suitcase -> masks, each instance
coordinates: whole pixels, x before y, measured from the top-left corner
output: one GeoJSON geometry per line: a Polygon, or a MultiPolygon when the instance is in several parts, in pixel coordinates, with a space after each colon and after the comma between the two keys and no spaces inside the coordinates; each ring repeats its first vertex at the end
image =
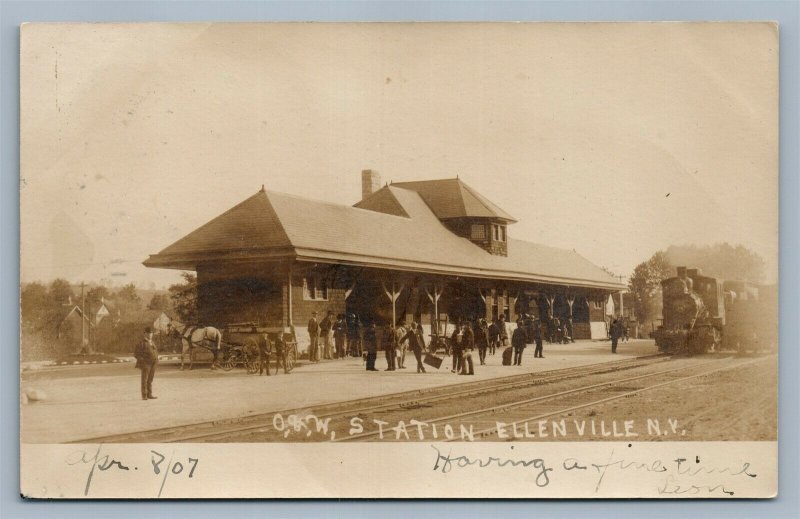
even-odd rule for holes
{"type": "Polygon", "coordinates": [[[427,352],[424,359],[424,363],[437,369],[441,367],[443,359],[427,352]]]}
{"type": "Polygon", "coordinates": [[[508,347],[502,351],[502,365],[506,366],[510,366],[512,363],[513,349],[512,347],[508,347]]]}

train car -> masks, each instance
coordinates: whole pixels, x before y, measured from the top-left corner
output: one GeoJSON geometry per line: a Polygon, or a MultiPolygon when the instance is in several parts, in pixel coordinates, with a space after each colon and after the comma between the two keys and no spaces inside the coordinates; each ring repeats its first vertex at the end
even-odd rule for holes
{"type": "Polygon", "coordinates": [[[777,289],[776,285],[766,286],[760,286],[738,281],[726,281],[724,284],[726,305],[729,318],[724,331],[723,344],[725,348],[742,352],[749,351],[774,350],[777,345],[777,321],[775,317],[777,309],[777,289]]]}

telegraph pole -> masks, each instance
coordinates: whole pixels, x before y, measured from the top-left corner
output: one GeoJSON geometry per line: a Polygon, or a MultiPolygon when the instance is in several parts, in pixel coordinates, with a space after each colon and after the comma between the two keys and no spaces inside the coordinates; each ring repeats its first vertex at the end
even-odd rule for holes
{"type": "MultiPolygon", "coordinates": [[[[624,317],[624,292],[622,289],[620,292],[620,317],[624,317]]],[[[623,276],[621,275],[616,276],[620,279],[620,283],[622,284],[622,282],[623,276]]]]}

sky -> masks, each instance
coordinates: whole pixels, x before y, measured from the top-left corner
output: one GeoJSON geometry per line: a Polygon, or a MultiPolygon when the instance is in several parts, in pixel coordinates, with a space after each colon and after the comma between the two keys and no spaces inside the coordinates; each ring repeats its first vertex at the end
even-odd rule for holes
{"type": "Polygon", "coordinates": [[[656,251],[674,244],[742,244],[766,258],[766,282],[778,279],[778,28],[768,23],[316,24],[259,24],[26,24],[21,30],[21,281],[55,279],[161,286],[179,281],[179,271],[145,268],[141,262],[262,188],[351,206],[361,198],[361,169],[377,169],[385,182],[458,177],[518,219],[508,230],[511,237],[574,250],[623,277],[656,251]]]}

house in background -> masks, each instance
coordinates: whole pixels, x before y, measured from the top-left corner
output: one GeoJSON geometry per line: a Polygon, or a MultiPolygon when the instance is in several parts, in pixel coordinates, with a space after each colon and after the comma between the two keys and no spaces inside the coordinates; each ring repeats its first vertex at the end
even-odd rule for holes
{"type": "Polygon", "coordinates": [[[112,323],[120,321],[120,312],[115,303],[102,297],[100,303],[90,310],[96,325],[97,324],[106,319],[112,323]]]}
{"type": "Polygon", "coordinates": [[[57,337],[62,344],[63,353],[85,353],[90,352],[93,343],[94,327],[93,321],[77,305],[67,306],[64,312],[64,316],[59,321],[57,332],[57,337]]]}

